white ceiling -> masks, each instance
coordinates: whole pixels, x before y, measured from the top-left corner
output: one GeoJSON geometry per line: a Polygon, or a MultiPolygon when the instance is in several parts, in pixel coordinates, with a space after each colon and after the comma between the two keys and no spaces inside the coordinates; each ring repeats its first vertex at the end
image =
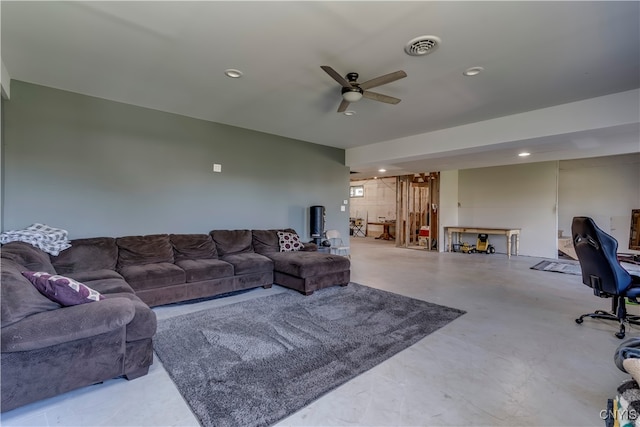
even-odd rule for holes
{"type": "MultiPolygon", "coordinates": [[[[640,2],[535,2],[457,2],[377,2],[271,1],[187,2],[15,2],[1,1],[1,57],[11,78],[117,101],[345,149],[372,144],[640,88],[640,2]],[[350,106],[357,114],[350,117],[335,112],[341,99],[339,86],[319,66],[327,64],[342,74],[353,71],[360,73],[360,82],[401,69],[409,76],[373,91],[403,99],[397,106],[364,99],[350,106]],[[436,35],[443,41],[438,49],[422,57],[410,57],[402,50],[408,41],[420,35],[436,35]],[[476,77],[464,77],[463,70],[480,65],[486,70],[476,77]],[[245,73],[241,79],[229,79],[223,71],[233,67],[245,73]]],[[[513,141],[506,145],[481,147],[463,152],[454,151],[429,158],[416,158],[390,164],[391,169],[420,172],[513,163],[514,150],[533,141],[513,141]]],[[[534,161],[571,158],[574,146],[567,137],[535,141],[545,155],[534,161]]],[[[616,147],[615,138],[607,145],[612,151],[586,154],[592,156],[629,152],[629,138],[639,140],[638,125],[614,131],[627,132],[624,147],[616,147]]],[[[355,159],[350,166],[362,177],[375,173],[372,165],[359,165],[355,159]]],[[[574,156],[585,156],[584,149],[574,156]]]]}

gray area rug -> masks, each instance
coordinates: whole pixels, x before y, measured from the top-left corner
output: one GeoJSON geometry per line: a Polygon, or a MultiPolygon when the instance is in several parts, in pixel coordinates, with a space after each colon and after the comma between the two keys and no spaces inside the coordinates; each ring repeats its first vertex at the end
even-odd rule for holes
{"type": "MultiPolygon", "coordinates": [[[[529,268],[536,270],[556,272],[576,275],[580,275],[582,274],[579,262],[577,261],[542,261],[537,264],[529,268]]],[[[626,263],[620,263],[630,274],[640,275],[640,267],[626,263]]]]}
{"type": "Polygon", "coordinates": [[[345,287],[334,287],[321,290],[308,297],[293,291],[187,314],[160,321],[154,343],[155,351],[177,387],[203,426],[269,426],[297,411],[328,392],[415,343],[465,313],[461,310],[446,307],[352,283],[345,287]]]}

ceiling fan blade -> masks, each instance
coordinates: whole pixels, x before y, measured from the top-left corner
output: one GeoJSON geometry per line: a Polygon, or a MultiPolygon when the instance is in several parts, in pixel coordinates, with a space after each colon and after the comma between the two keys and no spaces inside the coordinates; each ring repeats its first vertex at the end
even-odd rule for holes
{"type": "Polygon", "coordinates": [[[337,110],[338,114],[339,113],[346,111],[346,110],[350,103],[344,100],[340,103],[340,104],[337,110]]]}
{"type": "Polygon", "coordinates": [[[402,78],[407,77],[407,74],[402,70],[391,73],[372,79],[360,84],[360,88],[364,90],[382,85],[398,80],[402,78]]]}
{"type": "Polygon", "coordinates": [[[390,104],[397,104],[402,100],[397,98],[369,91],[365,91],[363,94],[363,97],[374,100],[390,104]]]}
{"type": "Polygon", "coordinates": [[[321,68],[335,80],[342,86],[345,87],[350,88],[352,87],[350,83],[342,76],[338,73],[332,68],[328,66],[321,66],[321,68]]]}

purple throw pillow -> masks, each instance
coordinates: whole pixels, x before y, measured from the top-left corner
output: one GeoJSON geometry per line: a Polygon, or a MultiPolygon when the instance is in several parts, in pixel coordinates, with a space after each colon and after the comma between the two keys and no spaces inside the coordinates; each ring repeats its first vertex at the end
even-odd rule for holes
{"type": "Polygon", "coordinates": [[[70,306],[97,301],[104,299],[103,295],[85,285],[70,278],[58,275],[54,275],[44,272],[25,271],[21,273],[35,286],[38,291],[51,300],[58,303],[63,306],[70,306]]]}
{"type": "Polygon", "coordinates": [[[279,238],[279,242],[280,252],[298,251],[304,248],[304,245],[300,242],[298,234],[287,232],[281,232],[277,232],[279,238]]]}

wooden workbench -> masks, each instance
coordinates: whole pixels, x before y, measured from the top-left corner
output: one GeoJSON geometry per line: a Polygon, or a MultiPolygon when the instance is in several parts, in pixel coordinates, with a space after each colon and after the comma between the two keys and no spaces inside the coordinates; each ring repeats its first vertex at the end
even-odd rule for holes
{"type": "Polygon", "coordinates": [[[515,250],[515,255],[519,255],[519,237],[521,229],[519,228],[497,228],[453,226],[445,226],[444,229],[446,233],[447,237],[446,247],[448,252],[451,252],[452,248],[452,237],[453,233],[457,233],[458,241],[460,240],[460,235],[464,233],[481,234],[494,234],[503,235],[506,237],[507,245],[507,252],[509,259],[512,253],[512,237],[515,237],[515,243],[513,246],[515,250]]]}

